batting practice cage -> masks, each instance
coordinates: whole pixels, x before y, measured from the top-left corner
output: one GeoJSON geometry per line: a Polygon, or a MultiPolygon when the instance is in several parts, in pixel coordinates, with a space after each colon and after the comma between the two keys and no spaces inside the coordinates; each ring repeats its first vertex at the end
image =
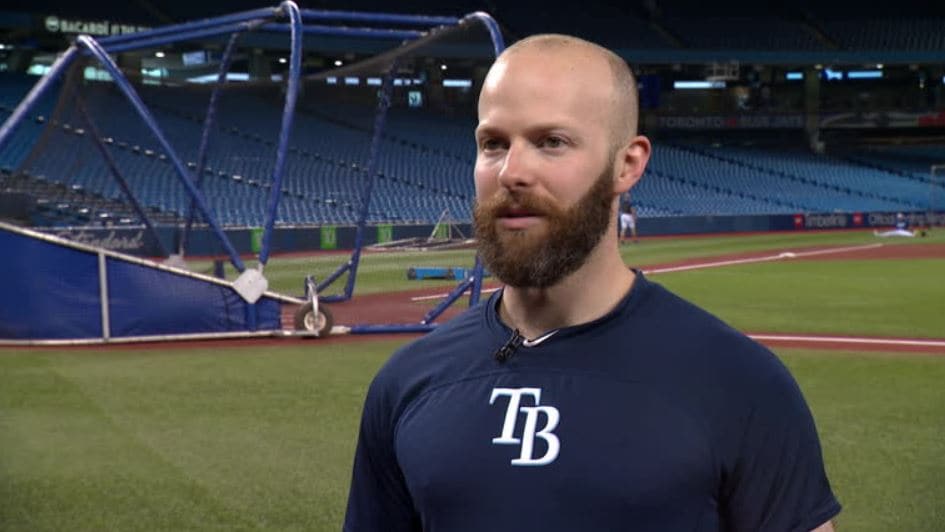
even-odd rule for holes
{"type": "Polygon", "coordinates": [[[483,272],[472,249],[462,249],[473,207],[474,105],[459,114],[449,103],[453,93],[473,102],[471,80],[451,80],[448,66],[461,59],[485,70],[504,46],[498,26],[488,14],[477,12],[461,18],[375,13],[302,10],[289,0],[273,7],[98,39],[83,34],[51,64],[37,83],[28,82],[0,130],[0,186],[31,203],[29,222],[19,225],[0,223],[0,273],[6,281],[0,304],[0,343],[57,344],[255,336],[322,336],[332,333],[428,331],[453,303],[479,300],[483,272]],[[176,76],[152,60],[171,48],[182,61],[176,76]],[[414,248],[436,245],[454,250],[419,253],[414,248]],[[389,296],[401,292],[411,311],[389,296]],[[300,249],[312,251],[304,254],[280,253],[300,249]]]}

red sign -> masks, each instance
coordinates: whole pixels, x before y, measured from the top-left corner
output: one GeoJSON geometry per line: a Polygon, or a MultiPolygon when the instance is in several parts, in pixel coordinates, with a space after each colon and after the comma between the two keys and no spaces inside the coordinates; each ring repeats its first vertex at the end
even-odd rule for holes
{"type": "Polygon", "coordinates": [[[936,114],[928,114],[918,117],[918,125],[925,127],[937,126],[941,126],[945,125],[945,112],[941,112],[936,114]]]}
{"type": "Polygon", "coordinates": [[[862,213],[854,213],[852,217],[852,221],[854,226],[862,226],[864,221],[862,213]]]}
{"type": "Polygon", "coordinates": [[[795,229],[802,229],[804,226],[804,216],[800,214],[794,215],[793,221],[795,229]]]}

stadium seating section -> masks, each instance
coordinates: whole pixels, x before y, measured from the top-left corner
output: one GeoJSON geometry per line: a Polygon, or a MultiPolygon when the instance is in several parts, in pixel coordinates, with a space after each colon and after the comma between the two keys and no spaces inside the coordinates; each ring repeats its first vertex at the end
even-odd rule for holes
{"type": "MultiPolygon", "coordinates": [[[[945,162],[945,149],[938,147],[861,148],[819,156],[802,149],[745,147],[733,144],[664,139],[656,143],[651,163],[634,196],[640,216],[921,210],[927,206],[931,185],[930,165],[945,162]]],[[[111,83],[88,83],[81,99],[95,124],[88,124],[76,111],[53,123],[55,95],[46,96],[0,155],[4,188],[28,193],[36,199],[37,223],[55,225],[137,223],[138,219],[92,138],[97,133],[132,190],[157,223],[177,223],[186,218],[192,202],[167,156],[122,96],[111,83]]],[[[471,136],[473,117],[440,118],[429,112],[396,108],[391,110],[376,161],[368,222],[432,223],[445,214],[454,220],[468,221],[474,192],[471,176],[475,154],[471,136]]],[[[352,224],[357,221],[366,184],[373,109],[308,100],[298,109],[288,154],[278,224],[352,224]]],[[[250,88],[239,88],[223,95],[200,183],[214,216],[226,226],[258,226],[264,221],[271,184],[282,101],[250,88]]],[[[141,94],[190,171],[195,170],[208,91],[142,87],[141,94]]],[[[37,79],[5,73],[0,80],[0,113],[4,119],[37,79]]],[[[816,46],[817,39],[784,28],[769,34],[773,46],[816,46]]],[[[713,44],[714,32],[699,33],[687,32],[697,46],[739,46],[735,40],[713,44]]]]}

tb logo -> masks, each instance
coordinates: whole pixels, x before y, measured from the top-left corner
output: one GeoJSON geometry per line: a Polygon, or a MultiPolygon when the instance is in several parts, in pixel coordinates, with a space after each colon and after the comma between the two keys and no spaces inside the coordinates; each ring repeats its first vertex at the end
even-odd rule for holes
{"type": "Polygon", "coordinates": [[[492,444],[509,445],[521,445],[519,457],[511,460],[511,465],[522,466],[541,466],[549,464],[555,460],[560,450],[560,441],[552,431],[556,428],[560,418],[559,410],[554,407],[540,405],[541,388],[493,388],[489,405],[495,404],[497,398],[507,396],[509,399],[501,435],[492,439],[492,444]],[[533,458],[534,445],[536,436],[546,442],[547,449],[544,455],[539,458],[533,458]],[[515,431],[520,412],[525,418],[521,438],[515,437],[515,431]],[[533,398],[534,406],[522,406],[523,395],[533,398]],[[539,414],[544,414],[544,426],[538,431],[539,414]]]}

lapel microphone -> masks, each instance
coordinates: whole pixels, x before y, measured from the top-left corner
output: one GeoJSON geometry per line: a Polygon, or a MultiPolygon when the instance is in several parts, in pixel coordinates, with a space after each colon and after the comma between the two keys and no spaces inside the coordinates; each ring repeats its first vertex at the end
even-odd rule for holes
{"type": "Polygon", "coordinates": [[[518,329],[515,329],[508,341],[497,350],[494,354],[494,358],[500,363],[506,362],[523,343],[525,339],[520,333],[518,329]]]}

